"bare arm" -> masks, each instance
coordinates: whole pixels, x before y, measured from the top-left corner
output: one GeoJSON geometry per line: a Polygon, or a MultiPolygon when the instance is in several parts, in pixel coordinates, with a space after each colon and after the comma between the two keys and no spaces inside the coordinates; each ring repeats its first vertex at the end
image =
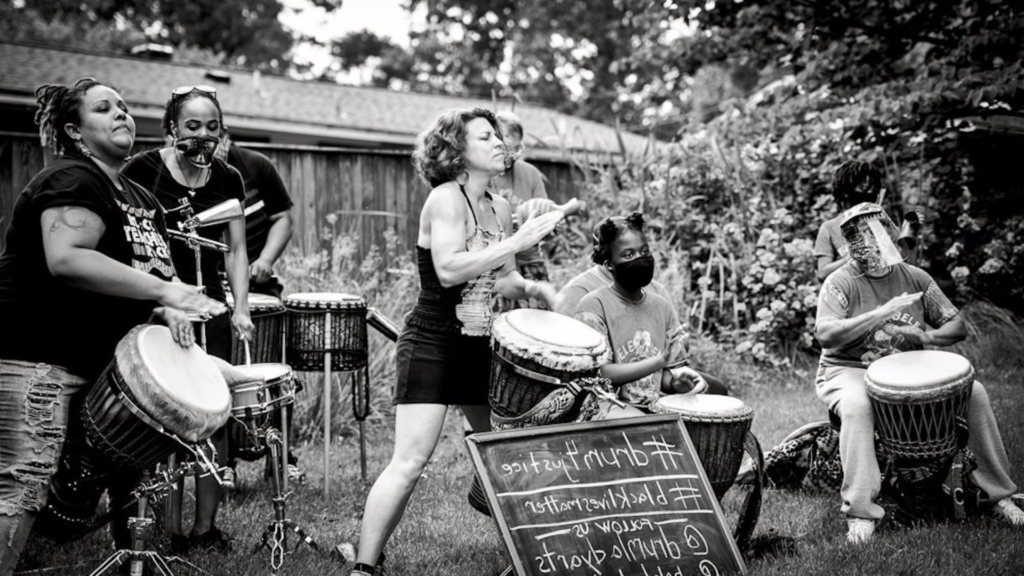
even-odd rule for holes
{"type": "Polygon", "coordinates": [[[833,261],[832,257],[826,256],[817,256],[817,278],[819,281],[823,281],[832,273],[837,270],[848,262],[850,258],[848,255],[842,257],[838,260],[833,261]]]}
{"type": "Polygon", "coordinates": [[[121,263],[97,251],[96,247],[106,231],[105,224],[97,214],[86,208],[75,206],[64,206],[43,210],[40,221],[42,229],[44,254],[49,271],[54,277],[75,288],[106,295],[143,300],[160,300],[164,295],[164,282],[158,278],[121,263]]]}
{"type": "Polygon", "coordinates": [[[963,341],[967,335],[966,326],[962,316],[958,314],[949,320],[939,328],[931,329],[925,331],[915,326],[905,326],[900,328],[900,332],[904,334],[908,339],[920,345],[937,346],[949,346],[963,341]]]}
{"type": "Polygon", "coordinates": [[[456,286],[479,276],[491,269],[508,266],[510,258],[526,247],[540,241],[561,218],[561,213],[555,212],[532,220],[532,225],[523,226],[510,238],[493,244],[482,250],[467,252],[465,230],[464,201],[458,191],[449,186],[441,186],[431,192],[424,207],[421,222],[421,239],[425,228],[432,260],[441,285],[445,287],[456,286]]]}
{"type": "Polygon", "coordinates": [[[269,218],[272,222],[265,245],[258,258],[270,268],[278,260],[285,249],[293,234],[293,224],[290,209],[269,216],[269,218]]]}
{"type": "Polygon", "coordinates": [[[852,342],[864,335],[872,328],[880,322],[921,298],[922,292],[911,294],[904,293],[891,299],[891,300],[875,309],[851,318],[825,320],[818,322],[815,328],[816,337],[824,348],[835,348],[843,346],[852,342]]]}
{"type": "Polygon", "coordinates": [[[626,363],[610,363],[603,365],[600,369],[601,376],[609,379],[613,385],[618,386],[641,379],[649,375],[664,369],[666,365],[663,355],[659,355],[636,362],[626,363]]]}

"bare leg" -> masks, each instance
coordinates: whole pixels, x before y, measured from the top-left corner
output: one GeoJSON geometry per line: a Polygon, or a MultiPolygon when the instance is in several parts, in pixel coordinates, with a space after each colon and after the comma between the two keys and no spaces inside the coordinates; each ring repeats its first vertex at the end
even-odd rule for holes
{"type": "Polygon", "coordinates": [[[435,448],[443,427],[447,406],[434,404],[399,404],[396,409],[395,446],[392,460],[377,479],[367,497],[361,530],[361,534],[356,562],[372,565],[376,563],[381,552],[404,513],[408,501],[419,479],[435,448]]]}
{"type": "Polygon", "coordinates": [[[0,576],[10,576],[15,569],[21,552],[27,540],[37,513],[20,510],[10,515],[6,513],[0,514],[0,576]]]}
{"type": "MultiPolygon", "coordinates": [[[[207,532],[215,526],[215,520],[220,501],[221,487],[212,475],[196,478],[196,514],[192,534],[199,535],[207,532]]],[[[228,449],[227,442],[228,438],[226,425],[215,432],[211,439],[217,451],[216,465],[223,466],[226,462],[228,449]]]]}

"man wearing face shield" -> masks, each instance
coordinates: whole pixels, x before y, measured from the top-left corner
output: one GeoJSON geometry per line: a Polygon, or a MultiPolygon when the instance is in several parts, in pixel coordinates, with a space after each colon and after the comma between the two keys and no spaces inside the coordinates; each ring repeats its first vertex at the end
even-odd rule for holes
{"type": "MultiPolygon", "coordinates": [[[[881,488],[880,473],[874,447],[874,420],[864,381],[867,365],[881,357],[931,346],[949,346],[966,338],[965,325],[955,306],[946,298],[930,275],[917,267],[904,263],[895,244],[897,229],[878,204],[862,203],[845,212],[839,225],[849,248],[849,260],[826,278],[820,291],[815,330],[823,349],[816,379],[816,395],[841,418],[839,446],[843,468],[842,509],[848,520],[848,541],[858,543],[871,539],[876,523],[885,513],[875,501],[881,488]]],[[[1007,475],[1008,461],[984,387],[975,381],[968,410],[969,447],[978,460],[970,479],[988,495],[988,502],[999,517],[1015,525],[1024,525],[1024,513],[1008,498],[1017,488],[1007,475]]]]}

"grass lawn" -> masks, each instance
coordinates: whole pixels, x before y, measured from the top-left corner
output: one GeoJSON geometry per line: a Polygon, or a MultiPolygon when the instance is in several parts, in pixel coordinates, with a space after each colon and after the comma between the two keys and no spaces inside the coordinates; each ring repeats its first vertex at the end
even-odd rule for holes
{"type": "MultiPolygon", "coordinates": [[[[1015,530],[988,517],[974,518],[961,525],[939,525],[905,531],[883,526],[870,544],[857,547],[845,544],[845,523],[839,511],[838,495],[814,495],[768,490],[757,533],[770,530],[797,538],[797,556],[752,562],[750,575],[783,574],[889,574],[912,575],[953,574],[1024,574],[1024,530],[1015,530]]],[[[508,563],[494,522],[469,508],[465,498],[471,479],[471,468],[462,440],[461,420],[456,412],[450,411],[443,439],[388,548],[389,574],[416,576],[438,575],[465,576],[497,575],[508,563]]],[[[298,449],[310,482],[296,490],[290,502],[289,516],[325,547],[356,540],[367,486],[359,480],[358,437],[346,429],[332,454],[331,499],[325,500],[322,493],[322,451],[318,445],[303,445],[298,449]]],[[[798,426],[824,418],[824,408],[815,400],[811,375],[807,371],[770,373],[723,362],[714,367],[735,381],[734,392],[756,410],[753,429],[766,450],[798,426]]],[[[269,573],[269,551],[253,549],[272,514],[261,464],[242,464],[239,487],[223,504],[218,525],[235,537],[234,551],[227,554],[194,554],[188,559],[213,574],[232,576],[269,573]]],[[[985,338],[963,351],[980,366],[979,379],[987,385],[1010,458],[1012,476],[1021,482],[1024,457],[1024,399],[1020,384],[1024,376],[1019,341],[1013,345],[985,338]]],[[[110,552],[107,538],[102,532],[70,545],[58,546],[42,541],[31,541],[18,570],[26,574],[86,575],[110,552]]],[[[302,549],[286,559],[281,574],[306,575],[348,575],[347,567],[302,549]]],[[[392,437],[387,417],[368,424],[368,466],[371,479],[381,470],[390,456],[392,437]]],[[[740,495],[735,489],[726,496],[725,509],[729,524],[734,524],[740,495]]],[[[176,574],[192,573],[181,566],[176,574]]]]}

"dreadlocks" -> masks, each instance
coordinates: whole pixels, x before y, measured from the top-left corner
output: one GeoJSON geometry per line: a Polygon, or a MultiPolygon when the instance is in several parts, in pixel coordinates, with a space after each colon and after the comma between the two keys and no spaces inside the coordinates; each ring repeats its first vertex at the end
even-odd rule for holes
{"type": "Polygon", "coordinates": [[[833,176],[832,189],[833,197],[841,210],[863,202],[877,202],[882,183],[882,174],[873,164],[859,161],[847,161],[840,165],[833,176]]]}
{"type": "Polygon", "coordinates": [[[35,91],[38,108],[34,118],[35,122],[39,126],[40,142],[45,147],[50,147],[56,155],[61,156],[68,149],[74,147],[75,142],[63,128],[67,124],[80,125],[79,109],[86,93],[95,86],[106,86],[115,89],[92,78],[82,78],[70,87],[59,85],[42,85],[35,91]]]}

